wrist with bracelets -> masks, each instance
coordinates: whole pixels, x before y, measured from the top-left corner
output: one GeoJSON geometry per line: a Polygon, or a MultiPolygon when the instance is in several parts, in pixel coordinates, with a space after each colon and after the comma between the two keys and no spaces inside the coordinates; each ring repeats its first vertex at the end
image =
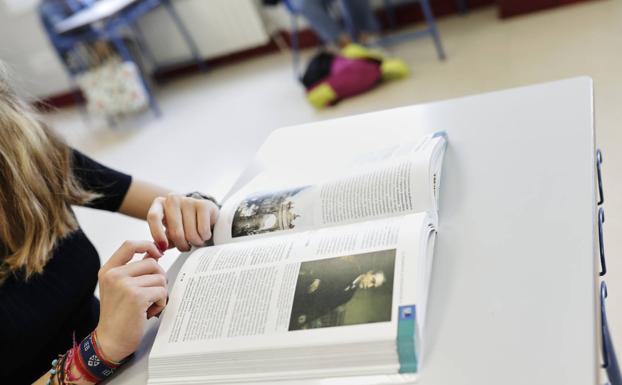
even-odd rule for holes
{"type": "Polygon", "coordinates": [[[113,374],[118,367],[126,360],[118,362],[108,359],[101,350],[97,337],[96,331],[93,331],[78,344],[74,342],[74,346],[66,353],[60,356],[52,361],[52,369],[49,371],[50,377],[45,385],[67,385],[76,383],[76,381],[84,380],[93,383],[97,383],[102,381],[113,374]],[[79,375],[75,376],[72,370],[73,367],[79,375]]]}
{"type": "Polygon", "coordinates": [[[208,200],[212,202],[219,208],[221,208],[221,206],[219,203],[213,196],[202,193],[198,191],[193,191],[195,192],[190,192],[185,194],[184,196],[187,197],[191,198],[198,199],[208,200]]]}
{"type": "MultiPolygon", "coordinates": [[[[185,194],[185,197],[193,198],[194,199],[199,199],[208,200],[214,203],[220,210],[222,206],[214,197],[197,191],[194,192],[192,192],[185,194]]],[[[214,245],[213,238],[213,236],[211,239],[207,240],[204,244],[204,246],[212,246],[214,245]]]]}

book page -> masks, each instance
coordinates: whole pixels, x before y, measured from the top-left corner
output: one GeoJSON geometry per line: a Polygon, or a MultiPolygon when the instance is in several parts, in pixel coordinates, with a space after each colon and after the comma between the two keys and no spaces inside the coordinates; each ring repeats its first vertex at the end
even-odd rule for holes
{"type": "Polygon", "coordinates": [[[199,249],[190,256],[180,271],[162,320],[150,359],[201,353],[224,354],[232,352],[300,347],[305,349],[338,342],[345,345],[365,341],[395,340],[397,307],[422,302],[427,293],[417,282],[426,268],[425,259],[432,255],[427,252],[429,235],[433,228],[431,218],[424,213],[258,239],[199,249]]]}
{"type": "Polygon", "coordinates": [[[259,175],[225,203],[214,231],[215,244],[221,244],[250,237],[272,235],[276,232],[293,232],[409,213],[428,211],[435,212],[437,208],[438,187],[442,158],[446,143],[444,136],[428,136],[419,142],[403,144],[358,157],[349,161],[328,166],[294,168],[285,166],[259,175]]]}

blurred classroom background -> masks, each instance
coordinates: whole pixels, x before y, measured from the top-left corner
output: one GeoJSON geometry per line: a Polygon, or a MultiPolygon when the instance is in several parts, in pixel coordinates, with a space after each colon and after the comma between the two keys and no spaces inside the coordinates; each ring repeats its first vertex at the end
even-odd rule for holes
{"type": "MultiPolygon", "coordinates": [[[[410,71],[407,77],[381,84],[361,94],[319,109],[310,104],[297,77],[321,47],[321,41],[303,16],[285,4],[267,5],[258,0],[67,0],[62,13],[44,6],[64,1],[0,0],[0,58],[8,67],[19,93],[44,110],[44,119],[72,145],[105,164],[181,192],[200,190],[222,199],[269,132],[280,127],[583,75],[594,78],[596,141],[604,156],[603,172],[607,202],[606,242],[609,255],[610,321],[616,346],[622,346],[622,263],[622,240],[615,235],[622,233],[622,182],[619,178],[622,159],[622,0],[482,0],[370,1],[382,29],[374,39],[399,36],[397,43],[378,46],[384,56],[400,58],[410,71]],[[119,90],[106,89],[120,83],[134,90],[121,106],[107,105],[106,97],[119,90]],[[431,16],[439,38],[437,42],[429,29],[431,16]],[[424,3],[429,4],[431,12],[426,21],[424,3]],[[297,41],[299,50],[291,50],[292,41],[297,41]]],[[[80,222],[104,260],[126,239],[149,239],[145,223],[87,209],[77,209],[80,222]]],[[[339,5],[328,5],[347,31],[348,21],[339,5]]],[[[164,263],[169,266],[176,254],[169,251],[164,263]]],[[[563,136],[550,149],[563,144],[563,136]]]]}

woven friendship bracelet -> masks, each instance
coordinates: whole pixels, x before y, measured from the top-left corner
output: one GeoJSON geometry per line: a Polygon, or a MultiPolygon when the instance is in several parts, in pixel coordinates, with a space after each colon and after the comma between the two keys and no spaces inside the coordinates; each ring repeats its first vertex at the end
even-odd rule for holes
{"type": "Polygon", "coordinates": [[[96,345],[93,339],[93,335],[92,333],[83,339],[79,346],[79,356],[77,360],[86,371],[99,382],[113,374],[117,366],[112,366],[110,362],[107,361],[97,352],[96,345]]]}
{"type": "Polygon", "coordinates": [[[91,333],[91,341],[95,349],[96,353],[103,361],[106,365],[115,369],[123,363],[123,362],[124,361],[120,362],[113,361],[107,358],[101,350],[101,349],[97,335],[97,331],[96,330],[91,333]]]}

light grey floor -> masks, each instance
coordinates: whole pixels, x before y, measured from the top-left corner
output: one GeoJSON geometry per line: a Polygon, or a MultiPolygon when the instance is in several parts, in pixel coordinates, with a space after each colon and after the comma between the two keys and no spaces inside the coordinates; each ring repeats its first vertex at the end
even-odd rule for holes
{"type": "MultiPolygon", "coordinates": [[[[222,197],[268,133],[278,127],[448,98],[587,74],[594,79],[597,146],[603,149],[606,202],[605,238],[610,272],[606,277],[610,290],[608,305],[614,338],[620,350],[622,345],[622,240],[616,236],[622,232],[622,182],[619,178],[622,165],[622,134],[619,128],[622,121],[622,0],[601,0],[504,21],[497,20],[495,9],[485,9],[440,20],[439,26],[448,55],[446,63],[437,61],[433,46],[428,39],[406,43],[389,50],[392,54],[404,58],[413,70],[411,78],[383,85],[373,91],[321,112],[314,111],[306,102],[301,88],[293,81],[289,55],[276,54],[229,66],[214,69],[205,74],[173,81],[160,89],[158,95],[164,114],[161,119],[153,119],[149,114],[127,121],[121,126],[112,129],[97,123],[85,124],[76,110],[65,110],[46,116],[71,144],[105,163],[147,180],[181,191],[201,190],[222,197]]],[[[150,235],[142,222],[80,208],[77,215],[105,261],[123,240],[146,238],[150,235]]],[[[174,260],[175,252],[168,252],[163,264],[168,266],[174,260]]],[[[560,137],[551,147],[563,146],[564,138],[560,137]]]]}

